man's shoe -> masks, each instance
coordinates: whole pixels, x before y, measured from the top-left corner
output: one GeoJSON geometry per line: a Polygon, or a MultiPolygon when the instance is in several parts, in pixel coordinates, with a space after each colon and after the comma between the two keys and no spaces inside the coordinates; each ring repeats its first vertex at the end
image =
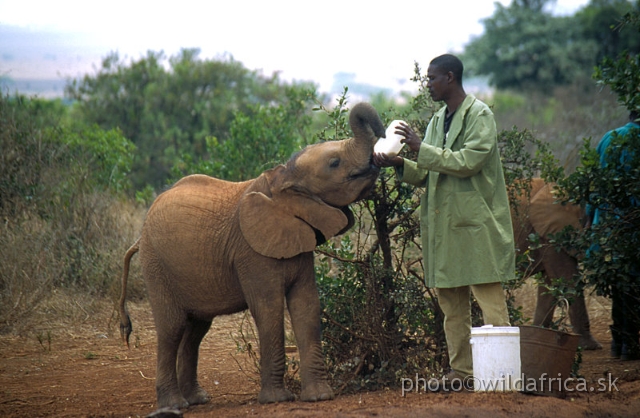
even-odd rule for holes
{"type": "Polygon", "coordinates": [[[443,390],[457,391],[468,390],[472,391],[474,389],[473,380],[473,376],[469,375],[465,376],[459,373],[452,369],[451,371],[442,377],[441,379],[443,390]]]}

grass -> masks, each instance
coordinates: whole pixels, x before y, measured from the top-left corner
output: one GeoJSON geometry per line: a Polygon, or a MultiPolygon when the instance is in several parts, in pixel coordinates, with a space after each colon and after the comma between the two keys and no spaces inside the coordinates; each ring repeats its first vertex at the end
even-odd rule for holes
{"type": "Polygon", "coordinates": [[[567,174],[573,172],[579,162],[579,151],[582,146],[583,138],[590,138],[593,147],[607,131],[623,125],[628,121],[628,111],[617,103],[616,96],[608,89],[602,89],[593,85],[575,85],[557,88],[553,96],[526,95],[510,92],[499,92],[493,97],[482,98],[494,109],[498,130],[508,130],[515,126],[521,129],[531,130],[537,138],[550,144],[552,150],[567,174]]]}
{"type": "MultiPolygon", "coordinates": [[[[76,211],[87,216],[76,216],[74,220],[78,225],[65,228],[53,220],[48,222],[32,214],[23,214],[24,218],[0,224],[0,299],[0,333],[14,332],[19,333],[30,326],[30,318],[38,311],[67,315],[85,309],[80,301],[96,296],[105,296],[115,301],[119,297],[120,287],[119,279],[122,267],[122,258],[126,250],[136,238],[144,218],[144,209],[136,205],[104,197],[92,197],[88,206],[76,211]],[[75,296],[72,306],[59,307],[60,302],[55,296],[61,293],[75,296]]],[[[136,280],[138,267],[134,265],[128,291],[130,299],[144,298],[144,288],[142,280],[136,280]]]]}

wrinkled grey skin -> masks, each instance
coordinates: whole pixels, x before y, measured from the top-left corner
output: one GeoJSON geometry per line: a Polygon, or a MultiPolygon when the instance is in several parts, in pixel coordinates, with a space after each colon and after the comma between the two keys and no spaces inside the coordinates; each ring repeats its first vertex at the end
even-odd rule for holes
{"type": "MultiPolygon", "coordinates": [[[[563,249],[559,251],[548,242],[547,236],[560,232],[567,224],[577,228],[581,228],[584,213],[580,207],[569,205],[562,205],[556,202],[552,192],[553,185],[544,183],[542,179],[536,178],[532,180],[530,197],[521,196],[520,202],[516,213],[512,211],[512,217],[516,244],[520,253],[526,252],[530,244],[528,238],[530,234],[535,233],[539,234],[541,247],[531,252],[532,264],[530,274],[542,272],[546,284],[551,284],[552,279],[561,278],[570,278],[579,274],[578,261],[575,254],[571,254],[563,249]]],[[[586,308],[584,295],[575,297],[569,308],[569,316],[574,333],[580,334],[580,346],[586,350],[602,349],[601,344],[591,335],[589,315],[586,308]]],[[[537,303],[533,321],[533,325],[550,327],[557,304],[556,299],[545,286],[539,286],[537,290],[537,303]]]]}
{"type": "Polygon", "coordinates": [[[148,213],[139,239],[125,255],[120,313],[122,334],[127,343],[132,327],[125,307],[126,284],[131,257],[138,251],[156,327],[158,343],[156,389],[158,407],[183,408],[208,401],[209,396],[197,381],[198,348],[215,317],[249,309],[256,323],[260,346],[261,390],[257,399],[262,403],[289,401],[295,397],[284,387],[283,378],[285,367],[284,336],[285,299],[300,353],[301,401],[331,400],[335,395],[328,383],[320,343],[320,305],[315,281],[313,251],[316,245],[333,236],[343,233],[354,224],[348,205],[367,196],[377,179],[380,170],[371,163],[374,142],[386,131],[377,113],[369,104],[359,103],[350,112],[350,125],[355,137],[339,141],[330,141],[306,147],[285,165],[276,167],[255,179],[236,183],[199,175],[185,177],[156,199],[148,213]]]}

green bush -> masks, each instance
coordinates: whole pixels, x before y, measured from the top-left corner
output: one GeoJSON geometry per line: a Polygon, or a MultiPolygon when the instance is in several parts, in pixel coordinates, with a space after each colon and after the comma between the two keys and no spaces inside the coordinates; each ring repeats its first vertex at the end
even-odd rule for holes
{"type": "MultiPolygon", "coordinates": [[[[196,161],[219,158],[216,153],[209,154],[213,143],[206,138],[216,138],[220,145],[231,139],[227,151],[234,152],[247,145],[231,138],[231,125],[238,111],[252,119],[254,110],[285,102],[289,86],[278,79],[278,75],[264,76],[258,71],[249,70],[229,56],[215,59],[201,59],[199,49],[183,49],[174,56],[166,57],[164,53],[151,51],[139,59],[123,59],[115,52],[105,57],[95,74],[72,80],[65,88],[65,95],[74,102],[74,116],[88,124],[95,124],[106,130],[117,128],[138,147],[139,152],[132,168],[131,179],[137,191],[149,184],[157,190],[161,189],[172,175],[171,169],[185,154],[196,161]]],[[[301,88],[312,88],[301,84],[295,84],[301,88]]],[[[213,151],[220,151],[215,145],[213,151]]]]}
{"type": "Polygon", "coordinates": [[[613,287],[628,292],[631,288],[640,289],[637,279],[640,269],[640,203],[638,199],[640,195],[640,129],[633,129],[628,136],[612,138],[606,157],[607,165],[602,168],[597,152],[586,141],[581,154],[581,165],[576,172],[560,182],[561,197],[567,201],[584,206],[600,207],[602,211],[600,222],[583,231],[567,231],[555,238],[578,249],[582,253],[589,255],[583,259],[583,286],[592,285],[598,294],[610,297],[613,287]]]}
{"type": "MultiPolygon", "coordinates": [[[[626,293],[633,290],[637,295],[640,291],[638,280],[640,273],[640,180],[640,129],[634,128],[624,137],[613,135],[602,164],[596,149],[592,148],[588,139],[584,141],[580,154],[580,165],[575,172],[559,183],[559,195],[563,200],[587,207],[600,208],[602,213],[599,223],[582,231],[565,231],[556,238],[562,245],[573,246],[586,256],[583,261],[584,274],[581,286],[593,285],[598,294],[610,296],[613,288],[626,293]]],[[[624,52],[616,59],[605,57],[593,75],[598,84],[609,87],[616,93],[619,103],[625,106],[628,112],[640,112],[640,55],[624,52]]],[[[630,25],[640,34],[640,15],[637,10],[625,15],[620,26],[630,25]]],[[[609,126],[612,130],[618,126],[609,126]]]]}
{"type": "Polygon", "coordinates": [[[66,109],[56,102],[43,102],[37,99],[3,96],[0,100],[0,148],[4,151],[0,155],[0,249],[0,331],[11,329],[16,320],[22,319],[42,302],[55,287],[70,287],[97,294],[104,294],[110,291],[113,279],[119,275],[119,260],[132,239],[132,231],[126,229],[120,212],[124,204],[118,198],[128,186],[127,176],[132,163],[134,147],[116,130],[104,131],[99,128],[71,128],[61,125],[66,109]]]}
{"type": "Polygon", "coordinates": [[[314,90],[290,86],[286,91],[287,98],[282,103],[267,105],[250,105],[248,113],[240,111],[236,112],[230,126],[230,137],[223,141],[213,135],[206,138],[206,158],[183,153],[180,160],[172,167],[172,175],[168,182],[174,182],[188,174],[201,173],[231,181],[242,181],[258,177],[262,172],[284,162],[295,152],[307,145],[310,138],[309,128],[312,122],[310,111],[315,95],[314,90]]]}
{"type": "MultiPolygon", "coordinates": [[[[334,239],[317,250],[316,274],[322,307],[323,336],[325,355],[333,385],[339,392],[364,388],[373,389],[396,384],[402,377],[418,372],[442,370],[446,360],[441,320],[433,320],[440,314],[435,297],[429,295],[422,278],[421,255],[418,223],[414,213],[419,204],[418,189],[396,182],[394,172],[390,169],[382,171],[375,188],[367,200],[351,205],[357,223],[342,239],[334,239]]],[[[328,122],[325,129],[316,134],[317,140],[331,140],[349,137],[346,88],[334,108],[317,107],[326,114],[328,122]]],[[[394,119],[403,119],[415,126],[424,126],[423,114],[432,112],[434,105],[422,91],[409,107],[395,112],[378,110],[385,124],[394,119]]]]}

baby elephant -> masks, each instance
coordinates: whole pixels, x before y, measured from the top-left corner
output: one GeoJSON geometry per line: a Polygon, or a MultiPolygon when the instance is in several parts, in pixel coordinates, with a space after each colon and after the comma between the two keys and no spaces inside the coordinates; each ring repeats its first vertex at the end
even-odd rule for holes
{"type": "Polygon", "coordinates": [[[157,331],[157,368],[156,387],[158,407],[182,408],[207,402],[209,397],[197,380],[198,347],[215,317],[249,309],[257,326],[260,344],[261,390],[257,399],[262,403],[289,401],[294,397],[284,386],[284,315],[285,297],[300,354],[301,401],[331,400],[334,394],[327,380],[320,340],[320,306],[314,271],[313,248],[332,237],[346,232],[353,224],[353,217],[348,205],[366,196],[374,185],[380,170],[371,163],[374,142],[386,131],[378,114],[370,104],[359,103],[352,109],[349,119],[354,138],[309,145],[284,164],[265,172],[256,179],[243,182],[230,182],[202,175],[194,175],[183,178],[156,199],[148,213],[140,237],[125,255],[120,304],[121,333],[127,344],[132,327],[125,305],[127,276],[131,257],[138,252],[157,331]]]}

